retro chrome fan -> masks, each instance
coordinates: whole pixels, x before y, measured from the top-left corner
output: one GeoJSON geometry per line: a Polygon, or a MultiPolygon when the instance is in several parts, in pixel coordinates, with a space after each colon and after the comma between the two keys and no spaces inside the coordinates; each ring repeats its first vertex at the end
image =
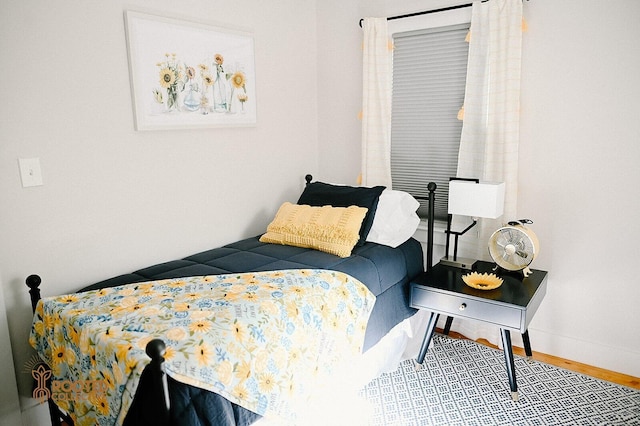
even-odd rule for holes
{"type": "Polygon", "coordinates": [[[509,222],[508,225],[500,228],[493,233],[489,240],[489,251],[492,258],[497,265],[502,268],[509,271],[517,271],[522,270],[525,278],[533,272],[528,268],[539,252],[539,245],[537,237],[533,231],[524,225],[533,223],[531,220],[525,219],[519,221],[509,222]]]}

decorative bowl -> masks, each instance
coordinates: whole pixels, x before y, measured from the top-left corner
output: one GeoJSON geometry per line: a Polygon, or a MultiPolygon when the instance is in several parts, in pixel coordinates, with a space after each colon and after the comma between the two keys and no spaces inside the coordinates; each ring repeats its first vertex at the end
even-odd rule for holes
{"type": "Polygon", "coordinates": [[[504,280],[500,278],[494,274],[490,274],[486,273],[480,274],[476,272],[473,272],[462,276],[463,281],[469,286],[476,289],[485,290],[492,290],[497,288],[501,286],[504,280]]]}

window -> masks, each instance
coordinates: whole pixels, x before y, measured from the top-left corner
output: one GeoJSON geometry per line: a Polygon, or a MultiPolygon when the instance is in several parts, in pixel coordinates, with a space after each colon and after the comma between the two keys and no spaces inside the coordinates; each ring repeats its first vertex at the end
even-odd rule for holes
{"type": "MultiPolygon", "coordinates": [[[[393,188],[406,191],[417,197],[427,197],[427,184],[433,180],[438,187],[435,209],[435,218],[445,220],[447,215],[448,182],[450,177],[456,176],[459,145],[463,121],[457,119],[458,112],[463,104],[467,69],[468,44],[465,40],[469,27],[469,23],[412,31],[394,33],[392,120],[391,131],[391,163],[393,188]]],[[[425,200],[417,213],[422,217],[427,217],[427,204],[425,200]]]]}

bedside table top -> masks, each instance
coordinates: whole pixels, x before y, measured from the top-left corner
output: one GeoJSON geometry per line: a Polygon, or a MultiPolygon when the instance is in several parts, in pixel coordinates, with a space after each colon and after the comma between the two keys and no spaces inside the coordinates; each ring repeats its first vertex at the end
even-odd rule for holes
{"type": "Polygon", "coordinates": [[[512,272],[499,269],[492,271],[496,264],[479,260],[471,271],[437,263],[429,272],[425,272],[412,280],[412,284],[429,287],[430,290],[454,293],[475,298],[495,301],[526,308],[539,290],[546,294],[546,283],[547,271],[532,269],[533,273],[525,278],[521,271],[512,272]],[[474,271],[481,273],[493,273],[504,280],[501,286],[493,290],[481,290],[470,287],[463,282],[462,276],[474,271]]]}

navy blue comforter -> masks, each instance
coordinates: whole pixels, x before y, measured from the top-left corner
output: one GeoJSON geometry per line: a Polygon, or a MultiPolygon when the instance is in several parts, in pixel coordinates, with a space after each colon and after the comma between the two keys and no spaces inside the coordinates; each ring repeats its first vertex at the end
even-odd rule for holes
{"type": "MultiPolygon", "coordinates": [[[[423,258],[421,245],[412,238],[395,249],[370,242],[354,248],[351,257],[343,258],[315,250],[281,245],[261,243],[257,236],[218,248],[199,253],[182,259],[159,264],[105,280],[84,288],[84,291],[131,283],[181,277],[306,268],[335,270],[347,273],[365,284],[377,298],[369,321],[365,337],[364,350],[370,348],[394,326],[414,314],[415,310],[409,307],[409,280],[423,271],[423,258]]],[[[249,425],[260,416],[230,403],[218,395],[171,380],[169,384],[171,396],[171,415],[173,424],[189,426],[224,425],[249,425]]],[[[128,414],[128,424],[146,425],[142,411],[133,407],[128,414]]]]}

